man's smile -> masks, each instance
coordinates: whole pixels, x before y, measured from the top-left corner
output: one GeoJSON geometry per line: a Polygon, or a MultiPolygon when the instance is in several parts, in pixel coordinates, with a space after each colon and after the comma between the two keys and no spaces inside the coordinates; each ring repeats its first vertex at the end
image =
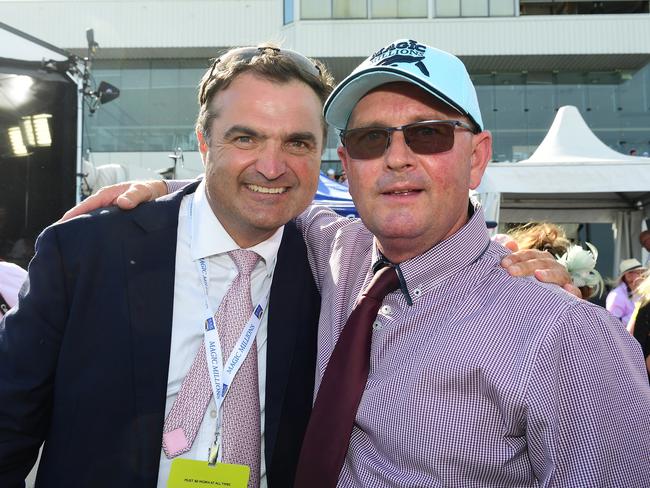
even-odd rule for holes
{"type": "Polygon", "coordinates": [[[251,184],[245,186],[250,190],[257,193],[274,194],[279,194],[284,193],[288,191],[288,187],[267,187],[251,184]]]}

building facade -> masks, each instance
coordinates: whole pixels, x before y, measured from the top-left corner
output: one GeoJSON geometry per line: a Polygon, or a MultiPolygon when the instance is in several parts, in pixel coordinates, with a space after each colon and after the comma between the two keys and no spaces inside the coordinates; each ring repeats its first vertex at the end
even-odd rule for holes
{"type": "MultiPolygon", "coordinates": [[[[177,174],[189,176],[201,170],[193,128],[197,111],[196,86],[210,59],[229,46],[258,44],[270,40],[324,61],[340,80],[371,52],[397,38],[412,38],[454,53],[465,61],[476,85],[485,125],[494,134],[494,160],[515,161],[527,158],[544,137],[559,107],[574,104],[600,139],[619,152],[628,153],[634,149],[639,155],[650,151],[650,26],[649,1],[427,0],[82,0],[0,1],[0,17],[7,24],[82,56],[86,54],[85,29],[91,27],[100,46],[93,68],[94,79],[107,81],[121,89],[120,97],[85,118],[84,148],[92,151],[94,164],[114,163],[160,169],[169,165],[167,154],[177,148],[184,150],[185,166],[177,174]]],[[[337,166],[336,133],[332,130],[323,159],[325,167],[337,166]]]]}

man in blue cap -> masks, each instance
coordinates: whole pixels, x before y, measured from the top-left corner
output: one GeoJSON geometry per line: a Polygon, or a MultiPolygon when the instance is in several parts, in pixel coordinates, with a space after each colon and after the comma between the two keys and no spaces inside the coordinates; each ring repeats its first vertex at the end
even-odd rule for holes
{"type": "Polygon", "coordinates": [[[499,264],[505,249],[489,240],[482,211],[468,199],[468,190],[476,188],[491,157],[492,136],[484,127],[473,84],[462,62],[453,55],[405,38],[376,51],[336,87],[324,107],[326,122],[340,129],[341,145],[338,150],[361,221],[343,220],[315,207],[297,219],[308,244],[310,262],[322,296],[317,373],[317,393],[298,468],[297,486],[387,486],[646,486],[650,476],[650,464],[642,457],[650,445],[650,396],[640,350],[624,328],[603,309],[531,279],[512,278],[499,264]],[[334,410],[353,371],[329,374],[344,363],[339,354],[356,323],[346,322],[358,298],[383,263],[396,269],[400,288],[386,295],[373,322],[367,350],[369,361],[349,426],[344,426],[345,408],[334,410]],[[639,417],[626,415],[628,411],[646,412],[639,417]]]}

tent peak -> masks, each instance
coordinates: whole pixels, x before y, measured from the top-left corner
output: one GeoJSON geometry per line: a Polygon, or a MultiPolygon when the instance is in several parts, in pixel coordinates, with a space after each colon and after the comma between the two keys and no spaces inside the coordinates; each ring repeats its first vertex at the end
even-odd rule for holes
{"type": "Polygon", "coordinates": [[[553,162],[596,161],[600,160],[612,162],[612,160],[623,161],[638,160],[633,156],[627,156],[612,149],[602,142],[591,130],[576,107],[568,105],[560,108],[546,136],[530,158],[519,163],[536,162],[553,162]]]}

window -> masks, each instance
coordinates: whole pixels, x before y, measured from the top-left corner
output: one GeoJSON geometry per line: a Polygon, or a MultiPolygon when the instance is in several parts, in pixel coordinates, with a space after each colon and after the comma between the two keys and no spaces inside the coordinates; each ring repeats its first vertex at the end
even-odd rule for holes
{"type": "Polygon", "coordinates": [[[520,0],[520,15],[574,15],[597,14],[616,14],[649,13],[649,4],[648,0],[639,1],[621,0],[592,1],[578,0],[570,1],[554,0],[520,0]]]}
{"type": "Polygon", "coordinates": [[[484,17],[488,16],[488,0],[461,0],[461,16],[466,17],[484,17]]]}
{"type": "Polygon", "coordinates": [[[427,18],[427,0],[372,0],[372,18],[427,18]]]}
{"type": "Polygon", "coordinates": [[[489,7],[489,16],[514,16],[515,0],[490,0],[489,7]]]}
{"type": "Polygon", "coordinates": [[[439,0],[435,2],[436,8],[436,17],[460,17],[460,0],[449,0],[441,1],[439,0]]]}
{"type": "Polygon", "coordinates": [[[284,0],[283,22],[285,26],[286,25],[293,22],[294,20],[294,11],[293,13],[294,5],[294,0],[284,0]]]}
{"type": "Polygon", "coordinates": [[[338,19],[359,18],[367,18],[366,0],[333,0],[333,17],[338,19]]]}
{"type": "Polygon", "coordinates": [[[436,17],[476,17],[499,16],[515,16],[515,0],[436,0],[436,17]]]}
{"type": "Polygon", "coordinates": [[[300,15],[302,19],[325,19],[332,17],[331,1],[313,0],[301,0],[301,8],[300,15]]]}

